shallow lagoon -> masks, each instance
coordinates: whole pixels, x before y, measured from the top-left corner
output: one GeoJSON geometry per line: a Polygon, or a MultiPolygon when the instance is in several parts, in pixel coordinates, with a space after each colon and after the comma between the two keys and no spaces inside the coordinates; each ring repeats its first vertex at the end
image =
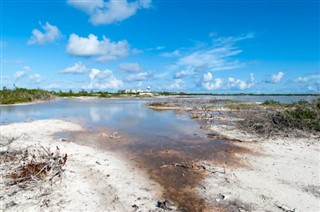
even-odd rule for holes
{"type": "MultiPolygon", "coordinates": [[[[208,132],[201,129],[201,123],[193,120],[185,113],[178,113],[171,111],[155,111],[144,106],[149,101],[163,101],[167,99],[104,99],[62,98],[55,101],[28,105],[5,106],[0,107],[1,117],[1,124],[5,124],[42,119],[62,119],[79,123],[89,130],[85,133],[67,134],[56,135],[62,137],[66,136],[77,143],[101,149],[108,149],[113,145],[112,149],[123,150],[128,160],[133,160],[149,173],[150,177],[162,185],[168,196],[181,206],[194,210],[194,206],[203,206],[204,202],[193,190],[199,183],[203,176],[196,173],[179,169],[161,169],[161,165],[186,161],[191,162],[196,161],[211,160],[214,164],[221,163],[235,166],[242,165],[235,156],[237,153],[254,154],[247,149],[237,146],[231,141],[208,138],[208,132]],[[111,142],[96,134],[107,131],[107,135],[113,132],[117,132],[124,137],[122,140],[111,142]]],[[[314,97],[252,96],[224,96],[220,97],[214,96],[195,97],[196,98],[229,99],[260,102],[271,99],[285,103],[301,100],[310,100],[318,98],[314,97]]]]}

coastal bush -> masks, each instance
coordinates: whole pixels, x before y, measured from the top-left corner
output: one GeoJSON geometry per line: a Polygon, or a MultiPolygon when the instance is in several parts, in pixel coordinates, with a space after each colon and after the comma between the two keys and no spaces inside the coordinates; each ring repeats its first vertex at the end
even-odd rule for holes
{"type": "Polygon", "coordinates": [[[267,100],[263,102],[262,105],[280,105],[282,104],[278,101],[272,100],[267,100]]]}
{"type": "Polygon", "coordinates": [[[37,101],[46,101],[54,99],[55,97],[51,92],[42,90],[40,89],[31,89],[17,88],[13,90],[9,89],[6,89],[0,90],[0,104],[11,104],[28,102],[37,101]]]}
{"type": "Polygon", "coordinates": [[[297,133],[297,131],[306,132],[320,132],[320,98],[311,102],[305,101],[301,101],[288,105],[288,107],[275,108],[267,108],[254,111],[250,110],[242,113],[244,120],[239,122],[239,127],[244,129],[244,130],[253,132],[262,135],[271,135],[285,133],[291,134],[292,133],[297,133]]]}

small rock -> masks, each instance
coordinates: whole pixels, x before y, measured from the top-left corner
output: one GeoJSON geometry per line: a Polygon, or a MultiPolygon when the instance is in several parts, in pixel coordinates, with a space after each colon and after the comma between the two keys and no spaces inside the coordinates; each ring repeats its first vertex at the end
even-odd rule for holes
{"type": "Polygon", "coordinates": [[[59,141],[61,142],[65,142],[69,139],[65,138],[60,138],[59,141]]]}
{"type": "Polygon", "coordinates": [[[171,207],[170,209],[169,204],[167,200],[163,201],[157,201],[157,207],[165,210],[171,210],[171,207]]]}
{"type": "Polygon", "coordinates": [[[140,208],[135,204],[131,206],[136,210],[140,208]]]}
{"type": "Polygon", "coordinates": [[[5,208],[9,208],[17,205],[18,204],[13,201],[12,201],[8,203],[7,203],[5,207],[5,208]]]}

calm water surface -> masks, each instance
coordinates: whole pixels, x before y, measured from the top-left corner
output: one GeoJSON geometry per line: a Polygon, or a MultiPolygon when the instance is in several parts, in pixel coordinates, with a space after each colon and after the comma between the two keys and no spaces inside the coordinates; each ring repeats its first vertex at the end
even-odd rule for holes
{"type": "MultiPolygon", "coordinates": [[[[97,129],[106,128],[119,132],[124,131],[131,135],[150,138],[169,137],[176,137],[182,134],[191,135],[202,132],[199,128],[199,123],[190,120],[187,114],[177,114],[172,111],[165,111],[159,112],[146,108],[145,104],[150,101],[165,101],[157,99],[89,99],[67,98],[63,98],[55,101],[31,105],[11,106],[6,106],[0,107],[1,119],[1,124],[7,124],[17,122],[45,119],[61,119],[75,121],[93,130],[97,129]]],[[[199,98],[230,99],[234,99],[238,100],[262,102],[268,99],[272,99],[284,103],[288,103],[300,100],[311,100],[318,97],[312,96],[304,96],[300,97],[296,96],[231,96],[211,97],[208,96],[199,98]]]]}

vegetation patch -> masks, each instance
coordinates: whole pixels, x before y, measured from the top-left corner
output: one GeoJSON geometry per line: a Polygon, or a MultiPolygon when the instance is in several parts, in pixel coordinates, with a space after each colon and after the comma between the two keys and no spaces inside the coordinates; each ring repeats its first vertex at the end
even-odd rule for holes
{"type": "Polygon", "coordinates": [[[306,132],[311,133],[320,132],[320,98],[311,102],[304,101],[300,101],[289,105],[283,105],[279,103],[275,102],[269,102],[263,105],[270,105],[272,106],[276,104],[281,107],[275,108],[271,107],[261,108],[261,106],[259,110],[251,110],[243,111],[239,114],[245,119],[239,122],[238,126],[244,130],[256,133],[260,135],[273,135],[286,133],[289,134],[296,134],[299,132],[306,132]]]}
{"type": "Polygon", "coordinates": [[[0,90],[0,104],[8,104],[23,103],[37,101],[47,101],[51,100],[55,98],[55,95],[51,92],[39,89],[33,89],[17,88],[12,90],[4,88],[2,89],[4,90],[0,90]]]}

